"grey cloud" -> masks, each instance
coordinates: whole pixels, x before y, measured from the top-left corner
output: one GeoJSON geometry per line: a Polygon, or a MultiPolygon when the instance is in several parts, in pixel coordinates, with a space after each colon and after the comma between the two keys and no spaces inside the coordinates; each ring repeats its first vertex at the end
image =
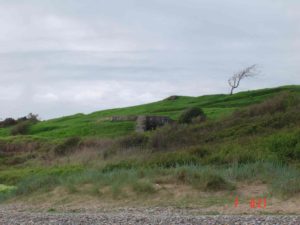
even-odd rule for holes
{"type": "Polygon", "coordinates": [[[300,3],[294,0],[256,0],[250,1],[224,0],[154,0],[150,1],[130,0],[84,0],[46,0],[10,1],[0,0],[0,27],[2,34],[0,38],[0,100],[1,108],[0,117],[13,116],[20,116],[32,111],[40,114],[43,119],[80,112],[86,113],[106,108],[138,104],[161,99],[171,94],[196,95],[228,92],[226,79],[238,69],[253,63],[259,63],[263,72],[260,76],[242,84],[241,90],[300,83],[299,67],[300,49],[299,35],[300,3]]]}

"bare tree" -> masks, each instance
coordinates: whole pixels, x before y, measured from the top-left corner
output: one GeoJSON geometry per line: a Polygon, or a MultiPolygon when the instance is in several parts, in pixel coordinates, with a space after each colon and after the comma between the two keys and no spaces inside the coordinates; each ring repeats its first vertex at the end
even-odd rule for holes
{"type": "Polygon", "coordinates": [[[230,95],[232,95],[234,90],[235,89],[239,87],[241,80],[245,79],[243,78],[251,77],[255,76],[257,73],[257,65],[255,64],[245,68],[232,76],[228,81],[229,84],[231,88],[230,95]]]}

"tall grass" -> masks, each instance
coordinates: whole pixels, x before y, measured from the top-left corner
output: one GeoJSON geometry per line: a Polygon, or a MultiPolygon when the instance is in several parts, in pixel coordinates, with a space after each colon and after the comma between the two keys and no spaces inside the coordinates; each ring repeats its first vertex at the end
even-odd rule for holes
{"type": "Polygon", "coordinates": [[[230,166],[216,166],[186,165],[169,168],[153,168],[149,167],[145,168],[125,169],[120,169],[109,171],[105,171],[98,169],[91,169],[83,171],[74,171],[71,173],[56,173],[40,176],[34,176],[21,179],[16,185],[15,196],[24,196],[36,193],[49,192],[60,186],[65,188],[71,194],[79,192],[99,196],[103,196],[103,191],[109,190],[112,197],[117,198],[121,196],[125,196],[129,189],[137,195],[146,194],[153,194],[157,192],[154,186],[157,183],[167,183],[177,185],[187,185],[202,191],[233,191],[237,182],[248,181],[246,182],[257,181],[265,183],[269,186],[269,191],[278,196],[289,197],[300,192],[300,171],[295,168],[280,164],[276,164],[261,162],[247,164],[238,164],[230,166]],[[81,188],[88,184],[89,190],[81,188]]]}

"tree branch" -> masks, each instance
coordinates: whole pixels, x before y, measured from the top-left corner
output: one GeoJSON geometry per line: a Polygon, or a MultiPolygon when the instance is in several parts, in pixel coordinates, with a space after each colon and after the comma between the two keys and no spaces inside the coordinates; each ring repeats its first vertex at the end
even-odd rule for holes
{"type": "Polygon", "coordinates": [[[232,94],[234,89],[238,88],[242,79],[249,77],[252,77],[256,75],[257,73],[257,66],[258,65],[254,64],[250,66],[249,66],[235,74],[228,80],[229,86],[231,87],[231,91],[230,94],[232,94]]]}

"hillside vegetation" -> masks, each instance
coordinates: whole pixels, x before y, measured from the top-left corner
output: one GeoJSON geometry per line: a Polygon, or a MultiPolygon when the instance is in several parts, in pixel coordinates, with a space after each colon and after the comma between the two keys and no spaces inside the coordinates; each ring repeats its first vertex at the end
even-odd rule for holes
{"type": "MultiPolygon", "coordinates": [[[[253,91],[241,92],[231,96],[227,95],[212,95],[197,97],[189,97],[179,96],[173,100],[163,100],[158,102],[132,107],[108,110],[96,112],[88,115],[80,114],[45,121],[32,125],[27,132],[27,136],[32,138],[55,139],[78,136],[83,137],[117,137],[134,132],[135,122],[111,122],[110,120],[111,116],[122,115],[157,115],[168,116],[176,120],[184,109],[191,107],[197,107],[202,108],[209,119],[214,119],[228,115],[237,109],[253,104],[261,102],[266,99],[285,91],[291,92],[300,93],[300,86],[285,86],[280,88],[265,89],[253,91]]],[[[12,127],[8,128],[0,128],[0,138],[5,139],[10,137],[12,127]]]]}
{"type": "Polygon", "coordinates": [[[197,97],[177,97],[145,105],[97,112],[89,115],[76,115],[32,124],[26,135],[10,136],[9,128],[1,129],[0,184],[12,190],[0,193],[1,199],[12,199],[46,193],[54,196],[59,190],[66,195],[83,195],[104,200],[115,199],[148,199],[155,196],[163,200],[164,204],[182,204],[182,201],[195,204],[195,198],[200,193],[224,192],[222,199],[226,204],[225,196],[234,196],[237,192],[240,183],[258,183],[268,186],[268,192],[260,195],[287,198],[300,193],[300,86],[287,86],[276,88],[245,92],[232,95],[216,95],[197,97]],[[206,121],[183,124],[174,123],[153,131],[142,134],[134,134],[134,122],[114,122],[104,119],[113,115],[165,115],[177,120],[183,111],[190,107],[202,108],[207,117],[206,121]],[[188,198],[174,193],[179,187],[189,193],[188,198]]]}

